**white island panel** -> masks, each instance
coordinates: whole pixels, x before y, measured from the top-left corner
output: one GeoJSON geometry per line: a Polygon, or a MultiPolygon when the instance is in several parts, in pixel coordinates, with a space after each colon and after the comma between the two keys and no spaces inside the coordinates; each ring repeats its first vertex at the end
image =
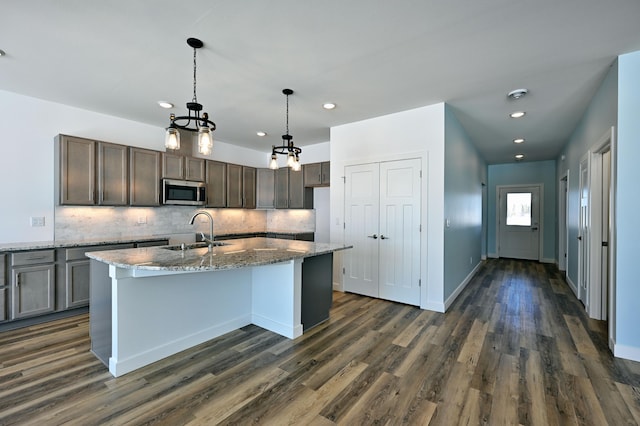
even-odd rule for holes
{"type": "Polygon", "coordinates": [[[131,270],[110,266],[110,274],[112,281],[112,352],[109,361],[109,370],[116,377],[244,326],[251,324],[251,269],[160,275],[145,277],[134,277],[131,270]]]}
{"type": "Polygon", "coordinates": [[[303,334],[303,326],[301,322],[301,281],[302,259],[297,259],[286,262],[252,268],[252,323],[291,339],[298,337],[303,334]]]}

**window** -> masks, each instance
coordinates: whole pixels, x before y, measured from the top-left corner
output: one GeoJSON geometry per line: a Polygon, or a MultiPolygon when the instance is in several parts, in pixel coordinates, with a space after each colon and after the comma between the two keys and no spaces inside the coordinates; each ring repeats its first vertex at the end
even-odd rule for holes
{"type": "Polygon", "coordinates": [[[531,211],[532,193],[507,193],[506,206],[507,210],[506,219],[506,225],[511,226],[531,226],[532,217],[531,216],[531,211]]]}

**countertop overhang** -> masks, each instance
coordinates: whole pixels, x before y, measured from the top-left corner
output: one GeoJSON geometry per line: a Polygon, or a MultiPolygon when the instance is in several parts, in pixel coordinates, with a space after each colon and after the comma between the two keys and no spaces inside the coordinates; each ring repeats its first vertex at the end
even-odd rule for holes
{"type": "Polygon", "coordinates": [[[225,245],[184,250],[171,250],[166,246],[90,252],[85,255],[92,259],[121,268],[160,271],[176,271],[191,272],[236,269],[251,266],[257,266],[278,263],[296,259],[326,254],[353,247],[349,245],[317,243],[304,241],[257,237],[224,241],[225,245]]]}

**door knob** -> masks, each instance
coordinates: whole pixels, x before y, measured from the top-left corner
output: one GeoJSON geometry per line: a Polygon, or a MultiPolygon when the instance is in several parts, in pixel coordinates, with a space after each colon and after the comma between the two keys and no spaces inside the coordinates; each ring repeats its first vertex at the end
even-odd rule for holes
{"type": "Polygon", "coordinates": [[[533,231],[538,230],[538,227],[532,227],[531,230],[533,231]]]}
{"type": "Polygon", "coordinates": [[[369,235],[368,238],[378,239],[376,238],[378,238],[377,234],[372,234],[374,235],[369,235]]]}
{"type": "Polygon", "coordinates": [[[384,237],[386,236],[382,235],[379,237],[384,240],[385,239],[389,239],[389,237],[384,237]]]}
{"type": "Polygon", "coordinates": [[[579,236],[576,238],[581,241],[583,239],[581,238],[583,237],[579,236]]]}

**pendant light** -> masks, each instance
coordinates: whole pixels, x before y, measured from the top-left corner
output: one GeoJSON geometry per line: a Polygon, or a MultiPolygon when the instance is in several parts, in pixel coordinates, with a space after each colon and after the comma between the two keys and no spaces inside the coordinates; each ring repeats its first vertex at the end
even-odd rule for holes
{"type": "Polygon", "coordinates": [[[294,145],[293,138],[289,133],[289,96],[293,94],[293,90],[289,89],[283,89],[282,93],[286,96],[286,134],[282,135],[283,145],[279,146],[272,146],[272,152],[269,164],[269,168],[274,170],[278,169],[277,154],[283,155],[287,155],[287,166],[295,171],[299,171],[301,167],[299,155],[302,151],[302,149],[294,145]]]}
{"type": "Polygon", "coordinates": [[[196,91],[196,73],[197,69],[196,56],[197,49],[202,48],[204,45],[201,40],[194,38],[189,38],[186,43],[193,48],[193,97],[192,101],[186,103],[188,115],[175,117],[174,113],[170,115],[170,125],[166,128],[165,139],[165,148],[175,150],[180,149],[180,134],[179,129],[198,133],[198,152],[203,155],[210,155],[212,151],[213,143],[212,131],[216,131],[216,124],[210,120],[207,111],[199,115],[203,108],[202,104],[198,103],[196,91]]]}

